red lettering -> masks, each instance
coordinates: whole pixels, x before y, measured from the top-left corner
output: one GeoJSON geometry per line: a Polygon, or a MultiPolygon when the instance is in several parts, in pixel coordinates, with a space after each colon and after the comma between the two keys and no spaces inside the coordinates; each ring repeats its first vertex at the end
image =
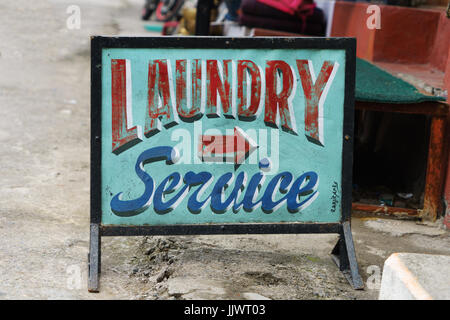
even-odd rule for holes
{"type": "Polygon", "coordinates": [[[278,127],[277,120],[277,111],[281,122],[281,126],[283,130],[291,133],[296,134],[296,126],[295,119],[291,104],[291,96],[294,84],[294,75],[290,66],[290,65],[283,61],[279,60],[267,61],[266,74],[265,73],[266,81],[265,113],[264,120],[267,126],[278,127]],[[280,92],[278,92],[278,72],[282,78],[282,87],[280,92]]]}
{"type": "Polygon", "coordinates": [[[187,60],[176,60],[176,106],[177,112],[181,120],[185,122],[192,122],[202,118],[201,105],[201,60],[195,60],[190,63],[191,68],[190,79],[187,80],[187,60]],[[191,97],[190,101],[187,100],[187,90],[189,90],[187,83],[189,80],[191,97]]]}
{"type": "Polygon", "coordinates": [[[238,119],[244,121],[252,121],[256,119],[261,97],[261,75],[258,66],[253,62],[249,60],[239,60],[237,68],[237,90],[238,112],[238,119]],[[251,79],[251,84],[247,83],[247,73],[251,79]],[[247,103],[249,99],[251,103],[247,103]]]}
{"type": "Polygon", "coordinates": [[[312,73],[315,74],[310,60],[297,60],[297,67],[301,80],[306,102],[305,115],[305,134],[309,141],[322,146],[324,145],[323,129],[323,105],[329,88],[334,78],[334,74],[337,70],[338,64],[330,61],[325,61],[323,64],[317,79],[313,79],[312,73]]]}
{"type": "Polygon", "coordinates": [[[220,97],[220,104],[221,102],[224,117],[234,119],[232,108],[232,60],[223,60],[223,69],[220,73],[217,60],[207,60],[207,88],[206,111],[206,115],[211,118],[215,117],[219,117],[219,112],[218,107],[219,101],[218,97],[220,97]],[[222,74],[222,81],[220,74],[222,74]]]}
{"type": "Polygon", "coordinates": [[[172,76],[168,69],[169,65],[165,59],[160,60],[152,60],[149,62],[148,83],[148,112],[146,117],[144,134],[149,137],[161,131],[161,122],[163,123],[164,127],[169,128],[177,124],[171,105],[171,88],[172,76]]]}
{"type": "Polygon", "coordinates": [[[129,61],[122,59],[111,59],[111,81],[112,115],[112,152],[116,154],[120,153],[141,141],[142,137],[140,133],[140,127],[136,126],[132,127],[131,83],[131,81],[129,61]]]}

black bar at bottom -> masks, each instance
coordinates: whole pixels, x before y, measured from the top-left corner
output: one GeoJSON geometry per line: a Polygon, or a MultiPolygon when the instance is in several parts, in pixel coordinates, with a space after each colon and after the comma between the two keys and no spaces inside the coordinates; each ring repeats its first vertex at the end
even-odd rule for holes
{"type": "Polygon", "coordinates": [[[339,223],[315,223],[311,224],[297,223],[288,223],[284,224],[235,224],[213,225],[170,225],[148,226],[101,226],[101,236],[132,236],[155,235],[193,235],[248,234],[292,234],[309,233],[313,234],[318,233],[340,233],[342,230],[342,225],[339,223]]]}

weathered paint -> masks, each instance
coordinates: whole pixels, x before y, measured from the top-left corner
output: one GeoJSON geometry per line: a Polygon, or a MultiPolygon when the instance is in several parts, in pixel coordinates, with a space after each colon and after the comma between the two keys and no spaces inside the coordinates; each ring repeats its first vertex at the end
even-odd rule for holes
{"type": "Polygon", "coordinates": [[[240,120],[251,121],[255,119],[260,106],[262,90],[262,82],[261,73],[258,66],[252,60],[239,60],[237,68],[237,77],[238,87],[237,91],[238,109],[238,116],[240,120]],[[247,80],[251,79],[250,82],[247,80]]]}
{"type": "Polygon", "coordinates": [[[144,133],[147,138],[161,131],[161,123],[167,128],[169,128],[176,124],[175,115],[173,111],[171,98],[173,95],[171,92],[172,88],[171,87],[173,83],[172,78],[172,73],[170,69],[170,63],[165,59],[158,60],[151,60],[148,65],[148,110],[145,122],[145,128],[144,133]]]}
{"type": "Polygon", "coordinates": [[[233,73],[232,60],[223,60],[222,63],[216,60],[206,60],[207,72],[207,76],[206,85],[207,89],[206,108],[206,113],[207,117],[219,117],[219,106],[223,107],[222,108],[223,115],[228,118],[234,118],[232,111],[232,79],[233,73]]]}
{"type": "Polygon", "coordinates": [[[424,201],[422,215],[423,217],[433,221],[437,219],[438,214],[441,214],[442,210],[442,196],[444,188],[446,160],[446,146],[444,146],[446,130],[446,123],[447,119],[443,117],[433,117],[431,123],[429,146],[428,155],[428,160],[426,177],[424,201]]]}
{"type": "Polygon", "coordinates": [[[112,152],[117,154],[137,143],[142,139],[140,132],[140,127],[129,125],[133,123],[131,107],[131,82],[129,61],[124,59],[113,59],[111,62],[111,99],[112,135],[112,152]]]}
{"type": "Polygon", "coordinates": [[[363,102],[356,102],[355,108],[361,110],[370,110],[384,112],[395,112],[409,114],[423,114],[430,115],[432,118],[430,133],[425,187],[423,208],[418,210],[414,209],[368,205],[353,203],[353,210],[372,212],[380,212],[400,216],[405,215],[421,217],[430,220],[434,221],[442,211],[442,196],[444,189],[444,185],[445,173],[447,165],[447,159],[448,146],[446,146],[446,135],[447,118],[449,111],[449,105],[439,102],[425,102],[413,104],[396,104],[363,102]]]}
{"type": "Polygon", "coordinates": [[[356,211],[371,212],[369,213],[388,215],[396,216],[400,217],[404,216],[415,217],[420,217],[419,209],[406,208],[402,208],[387,206],[366,204],[360,203],[352,203],[352,210],[356,211]]]}
{"type": "Polygon", "coordinates": [[[187,122],[192,122],[201,118],[202,117],[201,106],[201,61],[197,59],[192,61],[182,60],[176,60],[176,110],[181,120],[187,122]],[[190,94],[191,99],[188,99],[188,91],[190,94]]]}
{"type": "Polygon", "coordinates": [[[233,49],[103,49],[102,60],[102,225],[150,225],[261,222],[339,222],[342,217],[341,199],[344,97],[345,93],[345,51],[333,49],[275,49],[270,51],[258,49],[237,50],[233,49]],[[115,92],[113,61],[129,61],[132,104],[129,110],[133,120],[126,130],[144,128],[145,137],[133,146],[118,154],[111,150],[113,127],[127,120],[123,105],[121,114],[113,119],[113,105],[118,105],[123,96],[115,92]],[[317,133],[323,132],[317,143],[307,138],[312,135],[312,122],[317,133]],[[308,61],[308,70],[299,67],[302,61],[308,61]],[[317,110],[308,115],[307,108],[317,110]],[[319,70],[316,78],[313,69],[319,70]]]}
{"type": "Polygon", "coordinates": [[[326,99],[330,83],[331,84],[339,65],[330,61],[325,61],[316,80],[313,67],[310,60],[297,60],[297,65],[306,99],[307,102],[305,114],[305,127],[306,135],[309,140],[321,145],[323,145],[323,123],[323,104],[326,99]]]}
{"type": "Polygon", "coordinates": [[[267,126],[279,127],[277,119],[279,116],[283,130],[297,134],[295,119],[293,117],[294,113],[292,109],[292,101],[289,101],[294,87],[294,73],[291,66],[283,60],[267,61],[265,77],[266,75],[266,88],[265,115],[264,120],[267,126]],[[278,89],[280,85],[282,89],[278,89]]]}

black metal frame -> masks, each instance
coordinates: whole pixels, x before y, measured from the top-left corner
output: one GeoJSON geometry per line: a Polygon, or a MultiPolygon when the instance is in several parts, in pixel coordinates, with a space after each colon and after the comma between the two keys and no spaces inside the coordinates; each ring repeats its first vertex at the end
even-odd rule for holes
{"type": "Polygon", "coordinates": [[[101,270],[101,236],[179,235],[232,234],[287,234],[310,233],[336,233],[340,235],[339,240],[332,252],[333,259],[355,289],[362,289],[364,285],[359,274],[350,226],[352,200],[351,193],[353,150],[353,131],[356,43],[355,38],[242,38],[208,37],[93,37],[91,41],[91,173],[90,252],[88,256],[89,263],[88,288],[89,292],[99,292],[99,274],[101,270]],[[342,175],[341,221],[337,223],[257,223],[229,224],[130,226],[114,226],[101,224],[102,213],[101,208],[101,147],[102,67],[102,48],[153,48],[176,48],[259,49],[340,49],[346,51],[343,142],[342,175]]]}
{"type": "Polygon", "coordinates": [[[212,0],[198,0],[197,4],[196,21],[195,28],[196,26],[195,33],[197,35],[209,35],[210,20],[210,16],[212,7],[212,0]]]}

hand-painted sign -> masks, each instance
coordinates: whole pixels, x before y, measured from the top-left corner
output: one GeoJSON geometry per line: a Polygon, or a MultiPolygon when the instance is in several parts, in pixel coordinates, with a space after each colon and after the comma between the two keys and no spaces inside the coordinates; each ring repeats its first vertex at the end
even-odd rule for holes
{"type": "Polygon", "coordinates": [[[350,206],[351,146],[354,79],[354,43],[352,39],[304,39],[152,38],[93,38],[93,45],[93,159],[92,223],[100,224],[105,230],[133,230],[141,235],[139,227],[198,225],[214,226],[231,224],[316,223],[331,226],[326,232],[337,232],[333,227],[348,219],[350,206]]]}
{"type": "Polygon", "coordinates": [[[279,49],[269,53],[263,49],[213,49],[205,50],[170,48],[135,49],[131,48],[110,48],[102,51],[102,220],[104,224],[150,225],[187,223],[304,221],[325,222],[339,222],[341,214],[332,199],[336,192],[340,195],[342,167],[343,122],[345,87],[345,50],[279,49]]]}

